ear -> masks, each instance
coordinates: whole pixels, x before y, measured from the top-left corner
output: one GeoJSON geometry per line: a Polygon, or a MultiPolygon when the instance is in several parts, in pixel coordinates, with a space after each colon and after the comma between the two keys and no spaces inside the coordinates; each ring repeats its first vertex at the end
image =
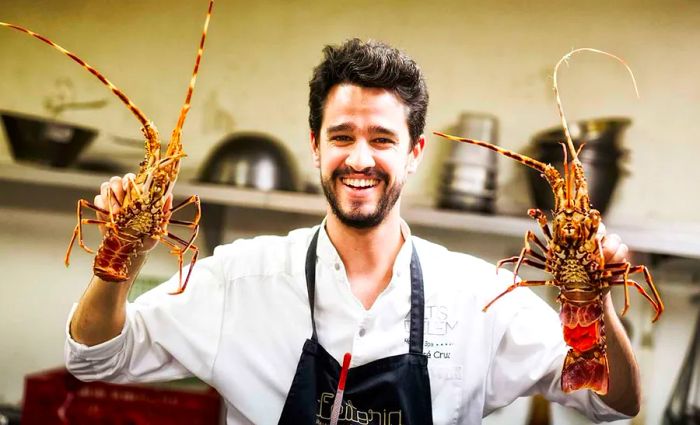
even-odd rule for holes
{"type": "Polygon", "coordinates": [[[423,155],[423,151],[425,144],[425,135],[420,135],[415,145],[411,150],[409,154],[408,165],[407,169],[409,174],[415,173],[422,159],[423,155]]]}
{"type": "Polygon", "coordinates": [[[312,153],[312,157],[314,165],[316,168],[320,168],[320,149],[318,141],[313,131],[310,131],[310,145],[312,153]]]}

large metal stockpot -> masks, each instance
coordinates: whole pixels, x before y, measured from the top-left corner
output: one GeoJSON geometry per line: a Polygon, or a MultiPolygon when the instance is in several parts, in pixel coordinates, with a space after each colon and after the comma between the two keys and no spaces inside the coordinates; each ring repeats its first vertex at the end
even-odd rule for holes
{"type": "MultiPolygon", "coordinates": [[[[621,147],[623,131],[631,124],[631,120],[626,118],[600,118],[569,123],[569,128],[574,145],[579,150],[583,144],[579,157],[584,169],[592,206],[603,213],[607,210],[619,177],[624,174],[621,164],[626,157],[627,151],[621,147]]],[[[561,143],[566,140],[563,128],[559,127],[540,132],[533,136],[530,148],[533,158],[556,167],[563,174],[564,151],[561,143]]],[[[542,210],[547,211],[552,209],[554,200],[551,188],[538,172],[530,169],[528,174],[535,205],[542,210]]]]}

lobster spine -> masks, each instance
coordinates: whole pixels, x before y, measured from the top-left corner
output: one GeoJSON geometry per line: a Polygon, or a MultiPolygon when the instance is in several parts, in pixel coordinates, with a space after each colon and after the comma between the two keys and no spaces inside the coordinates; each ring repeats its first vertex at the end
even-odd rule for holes
{"type": "Polygon", "coordinates": [[[603,313],[602,298],[597,297],[591,301],[586,301],[579,304],[570,302],[561,294],[560,301],[562,305],[560,311],[560,318],[563,329],[563,336],[566,343],[570,348],[565,358],[561,378],[561,388],[566,393],[581,389],[589,389],[601,395],[607,394],[608,388],[608,363],[605,349],[606,343],[603,313]]]}

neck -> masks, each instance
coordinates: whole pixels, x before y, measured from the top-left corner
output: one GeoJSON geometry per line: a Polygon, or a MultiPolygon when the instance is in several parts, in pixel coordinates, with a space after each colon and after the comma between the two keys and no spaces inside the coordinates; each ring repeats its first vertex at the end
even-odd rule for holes
{"type": "Polygon", "coordinates": [[[394,263],[404,241],[401,229],[401,220],[397,201],[396,206],[388,215],[383,222],[373,228],[361,229],[350,227],[344,224],[329,210],[326,222],[326,231],[330,240],[336,249],[345,267],[352,291],[355,295],[366,308],[370,307],[376,298],[388,284],[391,278],[394,263]]]}

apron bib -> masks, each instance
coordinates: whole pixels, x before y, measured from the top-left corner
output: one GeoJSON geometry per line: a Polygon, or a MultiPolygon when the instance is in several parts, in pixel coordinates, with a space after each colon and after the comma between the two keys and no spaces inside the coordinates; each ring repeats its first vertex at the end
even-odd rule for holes
{"type": "MultiPolygon", "coordinates": [[[[417,254],[413,246],[410,268],[411,272],[411,302],[409,348],[408,353],[380,359],[367,364],[349,369],[338,424],[353,425],[432,425],[431,393],[427,365],[428,360],[423,351],[424,299],[422,273],[417,254]]],[[[341,366],[318,342],[314,316],[316,256],[316,250],[319,231],[317,230],[308,249],[306,259],[306,278],[312,325],[312,336],[305,342],[295,375],[279,421],[279,425],[326,425],[330,422],[331,412],[340,376],[341,366]]]]}

